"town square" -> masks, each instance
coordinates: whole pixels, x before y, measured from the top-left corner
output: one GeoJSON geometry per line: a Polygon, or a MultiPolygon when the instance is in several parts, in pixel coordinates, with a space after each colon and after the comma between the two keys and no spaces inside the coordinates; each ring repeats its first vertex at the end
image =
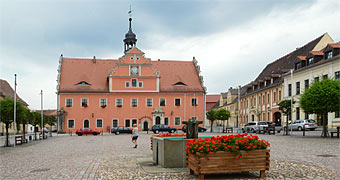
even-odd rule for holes
{"type": "Polygon", "coordinates": [[[14,1],[5,0],[1,2],[0,29],[0,179],[70,179],[74,180],[143,179],[340,179],[340,26],[336,23],[340,16],[340,2],[333,0],[274,1],[194,0],[185,1],[149,0],[114,1],[104,0],[94,1],[60,0],[44,1],[40,0],[14,1]]]}

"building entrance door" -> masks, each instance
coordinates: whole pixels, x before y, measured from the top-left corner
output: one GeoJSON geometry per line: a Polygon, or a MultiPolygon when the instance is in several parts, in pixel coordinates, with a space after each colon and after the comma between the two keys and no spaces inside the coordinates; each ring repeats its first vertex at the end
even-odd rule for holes
{"type": "Polygon", "coordinates": [[[89,120],[84,120],[84,128],[89,128],[89,120]]]}
{"type": "Polygon", "coordinates": [[[158,115],[156,118],[156,124],[160,124],[161,119],[160,118],[158,115]]]}
{"type": "Polygon", "coordinates": [[[144,121],[143,124],[143,131],[147,131],[149,129],[148,126],[148,121],[144,121]]]}

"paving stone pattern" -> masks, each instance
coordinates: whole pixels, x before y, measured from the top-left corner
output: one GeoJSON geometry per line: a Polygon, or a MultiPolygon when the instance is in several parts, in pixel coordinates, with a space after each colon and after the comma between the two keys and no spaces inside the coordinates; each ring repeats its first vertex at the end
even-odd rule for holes
{"type": "MultiPolygon", "coordinates": [[[[177,172],[166,172],[152,173],[144,171],[137,159],[151,158],[150,141],[151,134],[142,133],[138,140],[139,145],[137,149],[133,148],[130,136],[125,134],[117,135],[106,134],[103,136],[55,136],[46,140],[34,141],[23,145],[19,145],[15,148],[0,148],[0,179],[12,180],[23,179],[68,179],[73,180],[94,179],[98,180],[115,179],[197,179],[197,175],[189,175],[189,171],[185,170],[177,172]]],[[[271,144],[271,165],[270,170],[266,172],[266,179],[340,179],[340,143],[339,139],[321,138],[319,136],[320,132],[314,132],[305,138],[296,132],[292,136],[272,135],[260,135],[260,137],[268,140],[271,144]],[[327,155],[325,157],[317,155],[327,155]]],[[[234,173],[219,175],[207,175],[206,179],[257,179],[259,176],[259,172],[252,172],[248,173],[234,173]]],[[[212,133],[215,135],[222,135],[217,133],[212,133]]]]}

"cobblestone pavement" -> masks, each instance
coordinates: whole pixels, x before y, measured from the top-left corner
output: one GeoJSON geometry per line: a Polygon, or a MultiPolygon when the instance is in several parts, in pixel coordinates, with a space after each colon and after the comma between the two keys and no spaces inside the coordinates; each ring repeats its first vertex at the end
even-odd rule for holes
{"type": "MultiPolygon", "coordinates": [[[[46,140],[34,141],[23,145],[19,145],[15,148],[0,148],[0,179],[64,179],[95,179],[99,180],[104,179],[197,179],[197,176],[189,175],[188,170],[175,173],[146,173],[137,162],[137,158],[151,158],[150,141],[149,137],[153,134],[140,134],[138,149],[134,149],[129,135],[111,135],[107,134],[103,136],[55,136],[46,140]]],[[[272,135],[260,135],[260,137],[268,140],[271,144],[271,165],[270,170],[266,172],[266,179],[340,179],[340,139],[320,138],[319,136],[320,132],[314,132],[303,138],[297,131],[292,136],[272,135]]],[[[259,172],[252,172],[250,173],[236,173],[224,175],[207,175],[206,178],[211,179],[253,179],[258,178],[259,172]]],[[[212,134],[219,135],[217,132],[212,134]]]]}

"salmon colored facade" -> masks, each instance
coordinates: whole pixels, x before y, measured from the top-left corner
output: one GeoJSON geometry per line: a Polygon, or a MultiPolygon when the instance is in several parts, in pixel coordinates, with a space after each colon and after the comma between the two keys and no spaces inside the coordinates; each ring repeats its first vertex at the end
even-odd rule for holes
{"type": "Polygon", "coordinates": [[[183,126],[182,121],[186,121],[190,118],[194,117],[200,121],[204,121],[205,107],[205,89],[203,86],[203,78],[200,74],[200,69],[195,58],[191,61],[178,61],[158,60],[154,61],[144,56],[144,53],[135,46],[137,39],[131,28],[131,23],[132,19],[130,19],[130,28],[124,39],[125,46],[125,51],[123,56],[117,60],[113,59],[98,59],[95,57],[89,59],[67,58],[61,56],[60,60],[58,80],[58,91],[59,129],[67,132],[74,132],[80,128],[87,127],[106,132],[116,126],[132,127],[133,124],[137,124],[140,130],[150,129],[155,124],[166,124],[172,127],[179,129],[183,126]]]}

